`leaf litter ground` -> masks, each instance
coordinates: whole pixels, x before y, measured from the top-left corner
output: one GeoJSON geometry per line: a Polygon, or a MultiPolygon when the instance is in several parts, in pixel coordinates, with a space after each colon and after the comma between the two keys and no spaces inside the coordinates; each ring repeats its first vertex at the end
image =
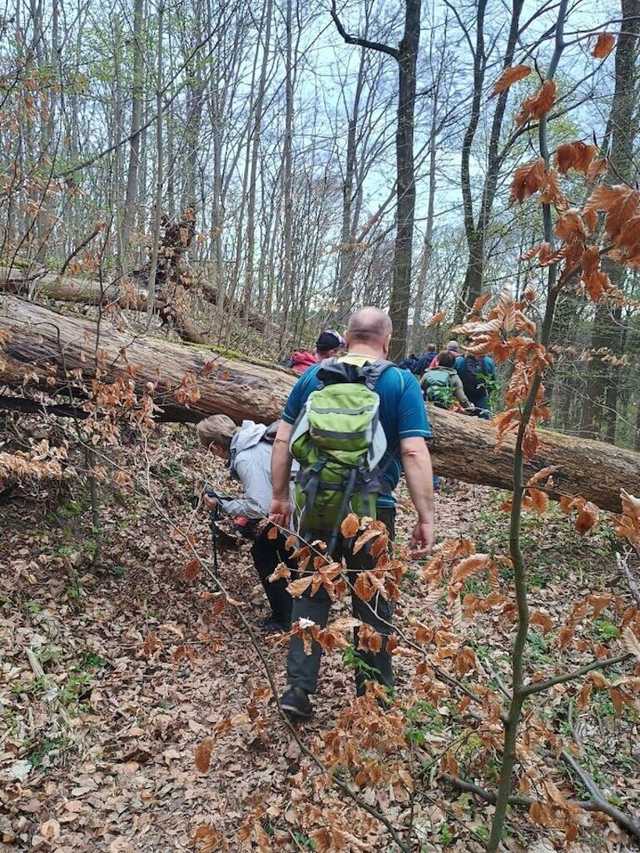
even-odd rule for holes
{"type": "MultiPolygon", "coordinates": [[[[229,491],[224,465],[196,447],[192,430],[167,427],[146,447],[142,463],[138,447],[120,451],[119,465],[151,483],[151,494],[102,488],[102,552],[97,567],[91,564],[95,541],[85,489],[76,483],[57,494],[19,494],[2,511],[0,601],[0,840],[6,850],[162,851],[166,850],[319,849],[312,834],[333,820],[351,828],[343,849],[385,851],[393,847],[374,820],[337,795],[311,767],[269,703],[265,673],[236,613],[214,596],[205,571],[187,581],[184,569],[194,556],[166,519],[188,531],[198,553],[210,553],[207,517],[192,506],[204,478],[229,491]],[[199,772],[194,755],[206,740],[208,772],[199,772]]],[[[526,516],[523,541],[530,570],[532,609],[546,612],[557,626],[584,595],[600,590],[628,595],[618,574],[611,542],[603,531],[582,539],[554,509],[549,517],[526,516]]],[[[552,729],[576,738],[581,760],[610,799],[636,818],[640,811],[640,754],[637,710],[627,705],[618,716],[606,694],[597,694],[586,712],[575,709],[578,686],[560,687],[535,704],[552,729]]],[[[423,776],[413,815],[425,850],[481,850],[493,808],[442,783],[436,764],[423,776]]],[[[505,552],[508,519],[497,510],[502,498],[492,490],[446,482],[437,503],[438,538],[469,536],[481,552],[505,552]]],[[[325,657],[314,719],[301,733],[305,745],[319,751],[322,737],[354,695],[353,674],[336,654],[325,657]]],[[[508,684],[511,623],[487,613],[465,627],[482,675],[498,690],[508,684]]],[[[223,582],[252,626],[265,614],[264,598],[245,548],[221,556],[223,582]]],[[[534,826],[514,809],[506,848],[541,852],[562,848],[561,834],[534,826]]],[[[443,706],[420,715],[420,748],[437,756],[457,737],[455,721],[443,706]]],[[[609,820],[598,821],[589,813],[574,851],[635,849],[609,820]]],[[[417,567],[407,575],[396,621],[403,627],[425,620],[425,588],[417,567]]],[[[363,791],[364,799],[397,821],[407,810],[406,796],[390,787],[363,791]]],[[[494,788],[498,761],[474,765],[474,743],[459,754],[460,774],[494,788]]],[[[532,628],[530,648],[531,665],[548,671],[556,657],[550,636],[532,628]]],[[[281,689],[284,685],[285,649],[253,628],[281,689]]],[[[560,788],[585,796],[555,758],[549,755],[548,773],[560,788]]],[[[616,625],[604,616],[580,628],[596,641],[613,637],[616,625]]],[[[405,494],[399,502],[398,540],[408,539],[412,516],[405,494]]],[[[408,689],[412,662],[400,656],[395,662],[399,693],[408,689]]],[[[482,594],[482,581],[470,578],[466,590],[482,594]]],[[[573,653],[567,663],[575,667],[586,661],[573,653]]]]}

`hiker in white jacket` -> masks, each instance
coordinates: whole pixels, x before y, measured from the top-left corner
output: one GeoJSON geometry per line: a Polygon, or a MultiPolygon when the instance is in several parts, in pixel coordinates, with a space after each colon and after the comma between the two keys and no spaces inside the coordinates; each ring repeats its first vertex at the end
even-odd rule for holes
{"type": "Polygon", "coordinates": [[[238,429],[231,419],[223,415],[215,415],[199,423],[197,428],[201,443],[220,455],[229,455],[230,474],[242,483],[244,494],[241,498],[219,499],[219,505],[223,512],[232,518],[236,527],[246,536],[253,539],[251,552],[255,567],[271,607],[271,613],[262,624],[268,632],[280,632],[289,630],[291,622],[291,597],[287,591],[287,582],[284,578],[271,583],[268,579],[278,564],[288,560],[284,546],[285,538],[281,535],[275,540],[267,539],[266,529],[258,530],[258,521],[266,517],[272,498],[271,469],[271,455],[278,422],[267,426],[246,419],[238,429]]]}

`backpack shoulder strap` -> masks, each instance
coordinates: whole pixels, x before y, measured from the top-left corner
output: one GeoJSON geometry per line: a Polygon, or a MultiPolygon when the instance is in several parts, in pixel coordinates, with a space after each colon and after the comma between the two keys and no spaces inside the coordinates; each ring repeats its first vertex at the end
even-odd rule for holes
{"type": "Polygon", "coordinates": [[[364,365],[362,371],[365,377],[365,383],[370,390],[374,390],[380,378],[387,369],[393,367],[399,370],[401,379],[404,386],[404,378],[401,369],[394,363],[388,360],[381,359],[364,365]]]}

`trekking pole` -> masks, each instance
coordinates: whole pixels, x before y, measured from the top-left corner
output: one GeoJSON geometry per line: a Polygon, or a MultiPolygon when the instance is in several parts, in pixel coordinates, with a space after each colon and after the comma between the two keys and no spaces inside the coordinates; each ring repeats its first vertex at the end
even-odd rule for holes
{"type": "Polygon", "coordinates": [[[211,532],[214,573],[215,578],[219,576],[219,543],[220,533],[217,524],[222,515],[221,508],[221,501],[226,498],[221,496],[205,482],[204,492],[209,499],[215,499],[215,505],[210,511],[210,528],[211,532]]]}
{"type": "Polygon", "coordinates": [[[219,504],[217,504],[214,510],[210,510],[210,526],[212,542],[213,564],[213,573],[216,578],[219,576],[218,542],[219,534],[217,523],[220,517],[220,511],[219,504]]]}

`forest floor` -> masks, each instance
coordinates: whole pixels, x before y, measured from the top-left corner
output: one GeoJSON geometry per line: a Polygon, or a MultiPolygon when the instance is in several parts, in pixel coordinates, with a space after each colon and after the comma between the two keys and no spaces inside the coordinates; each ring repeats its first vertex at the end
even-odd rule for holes
{"type": "MultiPolygon", "coordinates": [[[[144,470],[148,488],[128,491],[101,487],[101,554],[93,566],[96,544],[86,488],[73,480],[56,492],[16,493],[0,511],[0,850],[110,851],[225,850],[320,850],[312,835],[327,820],[341,819],[352,831],[343,850],[391,851],[394,847],[376,822],[321,782],[269,701],[265,673],[234,606],[222,607],[205,575],[185,581],[184,568],[192,556],[174,525],[188,531],[198,552],[210,551],[206,514],[193,508],[193,497],[206,477],[228,488],[224,466],[196,446],[193,429],[166,427],[148,445],[117,451],[122,473],[144,470]],[[209,772],[198,772],[193,752],[206,736],[213,738],[209,772]],[[310,796],[309,779],[318,783],[310,796]]],[[[612,540],[603,524],[585,541],[556,509],[543,519],[527,515],[524,530],[525,556],[529,565],[532,603],[560,624],[577,601],[600,589],[627,598],[629,594],[617,572],[612,540]]],[[[556,689],[538,703],[540,713],[558,734],[576,734],[580,760],[613,803],[640,820],[640,713],[630,704],[617,714],[607,691],[595,691],[590,707],[580,713],[574,705],[581,684],[556,689]]],[[[412,805],[423,851],[481,851],[493,808],[441,782],[434,761],[412,805]]],[[[469,535],[480,551],[503,552],[507,546],[507,516],[497,510],[504,497],[491,490],[446,482],[437,502],[438,539],[469,535]]],[[[299,732],[304,744],[319,752],[322,736],[353,698],[352,674],[337,653],[325,657],[313,721],[299,732]]],[[[487,613],[465,628],[483,674],[492,685],[508,684],[512,622],[487,613]]],[[[266,613],[262,594],[245,548],[222,555],[221,579],[252,626],[266,613]]],[[[510,811],[506,848],[541,853],[564,847],[563,832],[532,825],[521,808],[510,811]]],[[[612,821],[584,812],[574,851],[636,849],[612,821]]],[[[420,711],[421,749],[435,756],[455,738],[455,713],[425,705],[420,711]]],[[[406,575],[396,621],[402,626],[425,618],[424,582],[416,570],[406,575]]],[[[470,741],[459,755],[460,774],[495,786],[497,760],[475,763],[470,741]]],[[[529,654],[532,665],[552,671],[556,656],[551,635],[532,629],[529,654]]],[[[390,786],[365,796],[398,823],[407,807],[406,798],[390,786]]],[[[285,648],[254,629],[280,688],[284,685],[285,648]]],[[[567,796],[585,797],[584,790],[555,757],[549,757],[549,775],[567,796]]],[[[593,643],[617,637],[615,622],[603,614],[580,629],[593,643]]],[[[409,690],[411,661],[398,656],[396,669],[400,696],[409,690]]],[[[405,497],[400,502],[398,539],[406,541],[412,516],[405,497]]],[[[483,581],[469,579],[467,588],[480,594],[483,581]]]]}

